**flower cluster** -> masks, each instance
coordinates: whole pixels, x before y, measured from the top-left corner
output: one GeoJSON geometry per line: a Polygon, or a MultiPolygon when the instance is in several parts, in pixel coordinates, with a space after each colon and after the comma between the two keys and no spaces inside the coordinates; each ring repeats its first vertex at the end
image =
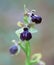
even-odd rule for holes
{"type": "Polygon", "coordinates": [[[38,15],[36,15],[34,14],[35,10],[33,10],[29,12],[29,11],[24,4],[24,17],[23,18],[24,22],[22,22],[18,21],[17,25],[21,28],[19,29],[15,32],[17,34],[18,38],[18,42],[14,40],[11,41],[15,44],[9,48],[10,54],[15,55],[19,54],[20,50],[21,47],[24,52],[25,52],[26,56],[26,65],[33,65],[31,64],[35,63],[39,65],[45,65],[45,63],[44,62],[40,60],[42,56],[40,55],[42,54],[38,53],[34,54],[31,58],[30,55],[31,54],[30,51],[31,53],[30,49],[31,51],[30,46],[30,42],[29,42],[32,38],[32,33],[34,33],[38,32],[35,28],[36,23],[37,24],[40,24],[42,20],[42,17],[38,15]],[[22,41],[23,41],[23,42],[22,43],[22,41]]]}

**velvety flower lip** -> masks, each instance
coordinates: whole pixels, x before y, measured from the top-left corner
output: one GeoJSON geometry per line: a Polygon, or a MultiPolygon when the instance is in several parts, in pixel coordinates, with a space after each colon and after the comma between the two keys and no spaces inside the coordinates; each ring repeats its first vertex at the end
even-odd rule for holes
{"type": "Polygon", "coordinates": [[[31,20],[31,21],[37,23],[35,24],[40,24],[42,20],[42,17],[37,15],[33,15],[32,13],[31,20]]]}
{"type": "Polygon", "coordinates": [[[11,46],[9,50],[11,54],[16,54],[18,50],[17,46],[16,45],[12,45],[14,46],[11,46]]]}
{"type": "Polygon", "coordinates": [[[16,40],[12,40],[12,42],[15,44],[9,48],[10,54],[13,55],[18,55],[20,52],[20,47],[16,40]]]}
{"type": "Polygon", "coordinates": [[[28,28],[24,28],[24,31],[20,34],[20,38],[22,41],[26,40],[30,40],[32,38],[32,34],[28,31],[28,28]]]}
{"type": "Polygon", "coordinates": [[[30,40],[32,37],[31,33],[29,32],[27,35],[27,36],[26,40],[30,40]]]}

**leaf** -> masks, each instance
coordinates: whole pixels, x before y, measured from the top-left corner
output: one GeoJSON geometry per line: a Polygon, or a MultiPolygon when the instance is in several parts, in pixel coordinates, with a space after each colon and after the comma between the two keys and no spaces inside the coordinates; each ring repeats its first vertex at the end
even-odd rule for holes
{"type": "Polygon", "coordinates": [[[31,28],[30,27],[29,32],[33,33],[37,33],[39,31],[37,29],[31,28]]]}
{"type": "Polygon", "coordinates": [[[18,37],[20,37],[20,33],[24,32],[23,31],[23,28],[20,29],[15,32],[16,33],[18,37]]]}
{"type": "Polygon", "coordinates": [[[41,53],[37,53],[33,55],[32,54],[32,59],[33,61],[35,57],[36,60],[40,60],[42,58],[42,54],[41,53]]]}
{"type": "Polygon", "coordinates": [[[33,55],[32,55],[31,59],[31,63],[38,63],[42,57],[42,54],[41,53],[37,53],[33,55]]]}

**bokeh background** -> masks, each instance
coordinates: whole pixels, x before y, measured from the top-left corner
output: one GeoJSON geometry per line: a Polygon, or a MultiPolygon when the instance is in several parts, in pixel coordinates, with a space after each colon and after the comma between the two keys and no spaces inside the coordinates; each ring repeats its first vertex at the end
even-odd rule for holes
{"type": "Polygon", "coordinates": [[[20,20],[21,21],[23,21],[23,17],[24,9],[23,10],[24,4],[26,4],[28,9],[30,10],[34,9],[36,10],[36,14],[40,15],[41,17],[42,15],[42,19],[43,19],[41,24],[36,25],[36,29],[38,30],[38,33],[33,34],[33,39],[31,41],[31,47],[32,51],[31,55],[35,53],[40,53],[38,52],[42,53],[43,56],[42,59],[43,60],[46,62],[46,65],[54,65],[54,0],[0,0],[0,65],[24,65],[25,55],[21,49],[21,51],[19,55],[17,56],[11,56],[9,53],[9,47],[14,44],[10,41],[14,39],[17,40],[18,40],[16,35],[15,32],[18,28],[17,26],[17,22],[20,20]]]}

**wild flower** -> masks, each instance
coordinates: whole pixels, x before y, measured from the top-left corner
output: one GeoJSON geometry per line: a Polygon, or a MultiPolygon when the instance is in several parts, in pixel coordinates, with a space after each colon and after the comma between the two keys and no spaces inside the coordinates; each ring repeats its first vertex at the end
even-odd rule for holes
{"type": "Polygon", "coordinates": [[[35,10],[33,10],[29,12],[29,11],[26,7],[26,5],[24,5],[24,17],[23,18],[24,22],[22,22],[18,21],[17,24],[17,25],[21,28],[15,31],[17,32],[15,32],[18,37],[18,43],[16,40],[12,40],[12,42],[15,44],[9,48],[9,50],[12,55],[16,55],[19,54],[21,48],[23,50],[26,56],[26,58],[25,65],[30,65],[34,64],[39,65],[45,65],[45,63],[41,60],[42,56],[41,53],[36,53],[31,56],[31,50],[30,45],[30,41],[32,38],[32,34],[38,32],[35,27],[36,24],[40,24],[42,20],[42,17],[38,15],[36,15],[34,14],[35,10]]]}

